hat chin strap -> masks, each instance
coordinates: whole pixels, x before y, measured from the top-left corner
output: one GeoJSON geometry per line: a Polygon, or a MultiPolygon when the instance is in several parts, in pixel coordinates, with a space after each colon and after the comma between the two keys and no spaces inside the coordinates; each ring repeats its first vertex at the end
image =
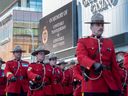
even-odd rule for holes
{"type": "Polygon", "coordinates": [[[98,31],[99,32],[94,31],[94,33],[92,30],[92,36],[96,38],[101,38],[103,33],[104,32],[100,32],[98,31]]]}
{"type": "Polygon", "coordinates": [[[43,60],[41,61],[36,61],[39,63],[44,64],[43,60]]]}
{"type": "Polygon", "coordinates": [[[15,57],[16,62],[17,61],[20,61],[21,59],[21,57],[15,57]]]}
{"type": "Polygon", "coordinates": [[[101,38],[103,36],[100,35],[92,34],[92,37],[97,38],[101,38]]]}

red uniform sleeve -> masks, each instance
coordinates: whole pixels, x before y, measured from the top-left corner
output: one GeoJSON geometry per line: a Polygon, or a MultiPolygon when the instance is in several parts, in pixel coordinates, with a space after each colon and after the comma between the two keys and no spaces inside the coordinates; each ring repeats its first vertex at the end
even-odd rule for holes
{"type": "Polygon", "coordinates": [[[68,81],[70,81],[68,79],[70,78],[69,75],[70,77],[69,72],[68,70],[65,70],[63,75],[62,84],[64,85],[68,85],[68,81]]]}
{"type": "Polygon", "coordinates": [[[76,79],[82,81],[84,79],[81,72],[80,67],[80,65],[78,64],[74,67],[73,71],[73,75],[74,79],[76,79]]]}
{"type": "Polygon", "coordinates": [[[37,73],[36,75],[33,71],[33,67],[31,63],[28,68],[27,75],[28,73],[28,78],[33,81],[35,81],[35,79],[37,75],[37,73]]]}
{"type": "Polygon", "coordinates": [[[4,73],[8,80],[13,76],[15,75],[11,72],[10,65],[10,64],[13,62],[9,61],[7,63],[6,61],[6,66],[4,72],[4,73]]]}
{"type": "Polygon", "coordinates": [[[87,39],[80,39],[77,44],[77,46],[76,50],[78,62],[80,63],[80,65],[88,69],[88,71],[91,67],[95,62],[95,61],[88,57],[88,54],[86,46],[84,44],[85,42],[83,41],[87,39]]]}

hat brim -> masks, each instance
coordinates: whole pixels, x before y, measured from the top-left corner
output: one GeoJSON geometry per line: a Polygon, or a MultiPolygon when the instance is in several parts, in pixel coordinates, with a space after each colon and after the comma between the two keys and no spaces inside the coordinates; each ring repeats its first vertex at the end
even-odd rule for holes
{"type": "Polygon", "coordinates": [[[57,57],[51,57],[48,59],[60,59],[57,57]]]}
{"type": "Polygon", "coordinates": [[[71,65],[75,65],[77,63],[73,62],[68,63],[71,65]]]}
{"type": "Polygon", "coordinates": [[[25,53],[27,51],[23,50],[19,50],[15,51],[11,51],[12,53],[16,52],[20,52],[25,53]]]}
{"type": "Polygon", "coordinates": [[[61,62],[56,65],[64,65],[68,63],[66,62],[61,62]]]}
{"type": "Polygon", "coordinates": [[[45,55],[49,54],[51,52],[47,50],[39,50],[37,51],[32,52],[31,56],[32,55],[35,56],[40,52],[44,52],[45,55]]]}
{"type": "Polygon", "coordinates": [[[125,54],[127,52],[121,51],[117,52],[116,51],[116,55],[121,53],[125,54]]]}
{"type": "Polygon", "coordinates": [[[110,22],[83,22],[86,24],[110,24],[110,22]]]}
{"type": "Polygon", "coordinates": [[[0,61],[3,65],[5,62],[6,61],[4,61],[0,61]]]}

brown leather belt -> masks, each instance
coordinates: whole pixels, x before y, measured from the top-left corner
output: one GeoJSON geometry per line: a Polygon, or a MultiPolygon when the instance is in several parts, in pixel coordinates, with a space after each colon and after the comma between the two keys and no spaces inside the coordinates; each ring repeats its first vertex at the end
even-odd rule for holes
{"type": "Polygon", "coordinates": [[[25,76],[16,76],[16,78],[22,80],[28,78],[25,76]]]}
{"type": "Polygon", "coordinates": [[[6,85],[5,81],[4,83],[0,83],[0,85],[6,85]]]}
{"type": "Polygon", "coordinates": [[[112,70],[111,66],[105,65],[103,65],[103,70],[112,70]]]}

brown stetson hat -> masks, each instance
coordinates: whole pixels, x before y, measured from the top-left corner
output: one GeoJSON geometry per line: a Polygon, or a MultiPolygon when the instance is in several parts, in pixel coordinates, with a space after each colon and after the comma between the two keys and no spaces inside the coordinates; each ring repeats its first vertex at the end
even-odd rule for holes
{"type": "Polygon", "coordinates": [[[0,58],[0,62],[3,64],[6,62],[1,59],[3,58],[0,58]]]}
{"type": "Polygon", "coordinates": [[[68,63],[62,60],[60,61],[59,62],[57,65],[64,65],[68,64],[68,63]]]}
{"type": "Polygon", "coordinates": [[[50,53],[50,51],[46,50],[40,45],[40,47],[39,45],[37,49],[35,49],[34,53],[33,51],[31,55],[35,56],[39,53],[37,52],[44,52],[45,56],[46,55],[50,53]]]}
{"type": "Polygon", "coordinates": [[[110,24],[110,22],[104,22],[104,16],[102,14],[98,13],[94,14],[91,18],[91,22],[85,22],[85,24],[110,24]]]}
{"type": "Polygon", "coordinates": [[[49,59],[55,58],[58,59],[56,54],[54,53],[50,53],[49,55],[49,59]]]}
{"type": "Polygon", "coordinates": [[[17,45],[15,47],[11,52],[14,52],[12,53],[17,52],[23,52],[24,54],[25,50],[22,50],[21,46],[17,45]]]}
{"type": "Polygon", "coordinates": [[[122,53],[123,54],[127,53],[124,51],[117,51],[116,54],[117,55],[122,53]]]}

